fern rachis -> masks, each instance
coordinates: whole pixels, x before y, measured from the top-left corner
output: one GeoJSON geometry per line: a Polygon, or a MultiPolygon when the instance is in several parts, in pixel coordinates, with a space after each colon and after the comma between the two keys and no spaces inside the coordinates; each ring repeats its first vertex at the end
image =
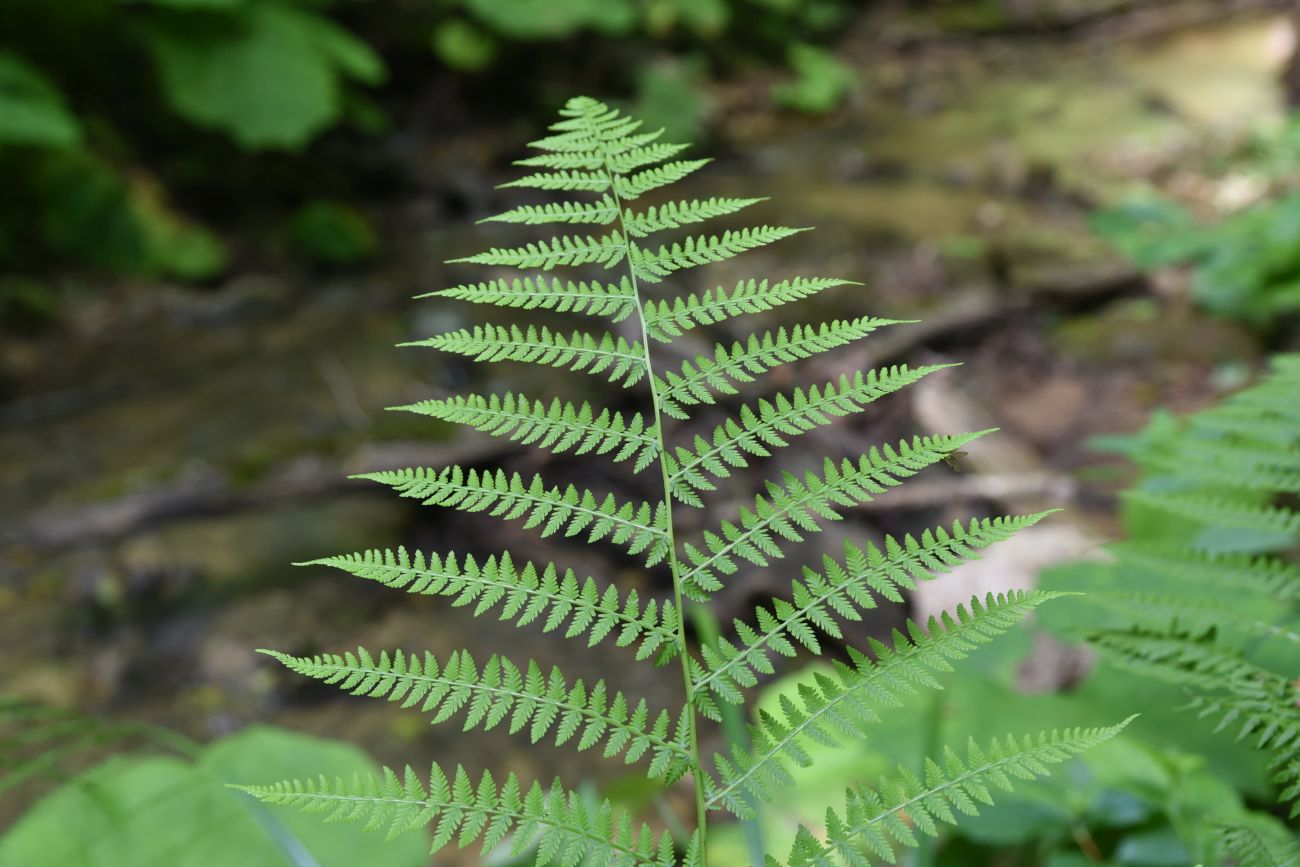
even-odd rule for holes
{"type": "MultiPolygon", "coordinates": [[[[751,279],[674,298],[650,298],[645,286],[804,231],[775,225],[694,235],[692,226],[747,209],[761,198],[714,198],[630,204],[699,170],[708,161],[672,159],[683,150],[592,99],[569,101],[549,136],[532,143],[541,153],[519,163],[536,171],[506,186],[595,196],[516,207],[489,219],[512,224],[576,226],[576,233],[464,257],[455,262],[527,269],[599,268],[600,277],[577,281],[531,275],[464,284],[433,295],[492,306],[568,313],[632,326],[628,336],[594,326],[568,332],[532,325],[477,325],[413,343],[487,362],[511,361],[589,373],[647,396],[642,413],[515,394],[454,396],[399,407],[552,452],[600,457],[654,478],[646,499],[627,499],[495,469],[420,468],[363,475],[423,503],[517,521],[542,536],[561,534],[612,545],[671,577],[671,599],[648,599],[553,564],[516,560],[507,551],[484,558],[448,553],[375,550],[313,560],[405,592],[442,597],[478,616],[491,615],[586,643],[633,647],[636,660],[680,668],[682,703],[662,709],[599,682],[570,681],[561,671],[491,653],[481,665],[464,649],[443,658],[397,650],[272,656],[297,673],[429,714],[435,724],[459,718],[466,730],[497,728],[563,749],[599,749],[605,757],[642,765],[663,787],[681,781],[694,791],[695,830],[686,841],[655,833],[606,801],[593,805],[557,780],[550,788],[484,774],[476,783],[465,770],[386,771],[373,779],[298,781],[246,790],[260,798],[395,832],[429,825],[435,842],[529,851],[536,864],[704,865],[710,817],[722,812],[743,817],[810,759],[803,745],[861,736],[906,693],[937,686],[934,676],[1056,594],[1029,592],[980,599],[923,627],[911,623],[890,642],[871,641],[775,714],[760,714],[750,729],[751,742],[709,759],[702,754],[701,728],[739,707],[777,657],[822,653],[823,639],[845,640],[842,624],[967,559],[1042,515],[970,522],[846,551],[792,582],[789,594],[767,600],[732,630],[693,649],[687,638],[688,605],[703,605],[746,564],[766,565],[843,513],[941,462],[981,433],[916,438],[873,447],[857,459],[825,460],[819,472],[781,474],[732,517],[689,539],[678,539],[674,507],[700,508],[721,483],[816,428],[857,412],[939,368],[898,366],[761,398],[687,443],[674,442],[668,420],[686,420],[773,369],[859,340],[895,322],[870,316],[777,328],[691,358],[670,371],[656,365],[652,348],[714,323],[791,304],[850,282],[836,278],[751,279]],[[676,229],[687,234],[662,242],[646,239],[676,229]]],[[[843,813],[832,813],[821,837],[801,828],[789,864],[865,863],[859,849],[892,858],[892,843],[915,845],[915,835],[899,826],[905,810],[928,835],[1015,778],[1030,778],[1118,730],[1114,727],[999,741],[930,763],[924,781],[910,776],[849,792],[843,813]]]]}

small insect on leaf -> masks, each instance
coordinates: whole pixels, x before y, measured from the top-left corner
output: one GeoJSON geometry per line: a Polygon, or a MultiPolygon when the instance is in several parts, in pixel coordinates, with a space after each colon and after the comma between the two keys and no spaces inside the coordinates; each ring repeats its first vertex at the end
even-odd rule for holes
{"type": "Polygon", "coordinates": [[[955,450],[942,457],[942,461],[949,467],[957,472],[964,472],[963,467],[959,459],[968,455],[968,452],[961,450],[955,450]]]}

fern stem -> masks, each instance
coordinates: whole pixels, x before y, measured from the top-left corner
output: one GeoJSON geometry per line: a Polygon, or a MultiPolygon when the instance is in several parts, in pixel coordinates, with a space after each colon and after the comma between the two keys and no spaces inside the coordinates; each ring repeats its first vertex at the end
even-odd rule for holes
{"type": "MultiPolygon", "coordinates": [[[[637,246],[626,230],[626,214],[608,154],[602,145],[601,152],[604,172],[609,180],[620,229],[628,247],[628,255],[624,257],[629,275],[634,312],[641,337],[640,341],[653,413],[654,432],[659,444],[658,461],[661,475],[662,499],[666,512],[667,562],[670,569],[673,587],[678,653],[689,722],[689,743],[694,766],[692,777],[696,810],[697,836],[699,843],[699,867],[707,867],[707,809],[703,779],[703,764],[698,735],[698,717],[686,635],[686,613],[683,603],[683,572],[678,557],[673,516],[673,504],[660,398],[657,392],[646,315],[638,283],[635,263],[637,246]]],[[[599,132],[593,128],[590,134],[600,142],[599,132]]]]}

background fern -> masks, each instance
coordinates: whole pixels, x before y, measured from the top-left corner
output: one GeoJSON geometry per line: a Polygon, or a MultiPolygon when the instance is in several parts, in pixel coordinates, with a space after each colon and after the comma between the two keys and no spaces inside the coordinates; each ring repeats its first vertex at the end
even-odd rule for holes
{"type": "MultiPolygon", "coordinates": [[[[1295,680],[1295,648],[1300,642],[1300,617],[1295,605],[1300,592],[1300,570],[1295,561],[1300,523],[1294,497],[1300,486],[1300,356],[1275,357],[1271,372],[1262,382],[1139,442],[1134,455],[1145,476],[1142,485],[1127,495],[1126,514],[1132,537],[1109,548],[1116,562],[1071,585],[1089,590],[1088,605],[1074,610],[1069,619],[1108,660],[1177,686],[1185,696],[1187,709],[1226,737],[1250,743],[1268,758],[1279,803],[1293,820],[1300,814],[1300,699],[1295,680]]],[[[1224,851],[1242,865],[1288,864],[1296,845],[1274,826],[1229,828],[1222,838],[1224,851]]]]}
{"type": "MultiPolygon", "coordinates": [[[[773,671],[773,657],[822,652],[824,639],[844,639],[843,623],[926,577],[945,570],[1042,516],[979,521],[845,551],[791,583],[790,594],[769,599],[698,649],[688,644],[686,605],[704,605],[748,564],[766,566],[847,510],[871,500],[988,432],[914,438],[873,447],[856,459],[825,459],[818,472],[784,473],[734,514],[682,540],[674,507],[699,508],[731,471],[766,456],[805,431],[858,411],[938,369],[895,367],[763,397],[701,435],[680,439],[664,419],[690,420],[700,405],[718,404],[770,370],[858,340],[895,322],[869,317],[782,327],[669,365],[656,365],[651,349],[700,326],[794,302],[847,283],[832,277],[749,280],[692,294],[652,298],[646,286],[670,292],[678,273],[789,237],[802,229],[772,226],[690,234],[654,244],[642,239],[737,212],[761,200],[717,198],[630,205],[702,168],[707,160],[673,160],[683,149],[593,99],[576,98],[521,164],[536,170],[506,187],[589,194],[596,198],[521,205],[492,219],[509,223],[575,225],[576,232],[452,260],[498,268],[602,267],[606,273],[575,282],[532,275],[465,284],[435,295],[501,307],[554,310],[626,322],[631,332],[488,324],[441,334],[415,344],[490,362],[509,361],[581,371],[649,394],[644,415],[517,394],[452,397],[402,408],[558,452],[601,455],[649,474],[642,500],[478,468],[419,468],[363,475],[424,503],[521,521],[526,529],[608,543],[671,576],[672,600],[649,600],[551,564],[516,565],[507,552],[480,562],[453,554],[374,551],[315,560],[404,591],[443,596],[473,611],[557,631],[587,644],[635,645],[637,659],[681,667],[681,705],[656,709],[599,681],[588,684],[532,662],[489,655],[481,667],[466,649],[447,658],[390,649],[296,656],[272,652],[287,667],[354,693],[400,702],[441,722],[461,718],[465,730],[502,727],[531,739],[641,764],[662,787],[688,778],[696,806],[695,830],[687,841],[656,834],[607,802],[589,803],[560,780],[548,786],[436,765],[427,773],[387,771],[371,779],[298,781],[245,789],[257,797],[394,833],[429,824],[436,849],[449,843],[534,852],[536,864],[704,864],[708,823],[718,813],[744,817],[810,759],[804,745],[861,737],[908,692],[938,686],[933,676],[1058,594],[1037,591],[989,596],[924,625],[909,623],[888,642],[872,641],[775,713],[760,713],[743,741],[707,759],[705,722],[737,714],[759,677],[773,671]]],[[[1116,726],[1005,739],[943,754],[919,777],[909,774],[847,792],[844,810],[830,812],[820,833],[804,827],[787,859],[790,864],[864,863],[869,856],[894,859],[894,845],[909,845],[1021,779],[1029,779],[1118,731],[1116,726]]]]}

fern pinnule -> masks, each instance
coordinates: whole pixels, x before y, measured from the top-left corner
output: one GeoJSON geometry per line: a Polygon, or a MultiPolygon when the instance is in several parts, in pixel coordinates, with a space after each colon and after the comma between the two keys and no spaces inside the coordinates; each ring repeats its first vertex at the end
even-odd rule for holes
{"type": "Polygon", "coordinates": [[[868,642],[874,658],[849,647],[850,663],[835,662],[833,674],[815,673],[811,683],[800,684],[797,697],[782,696],[780,713],[761,711],[757,722],[750,727],[751,748],[734,745],[730,756],[714,756],[721,782],[708,788],[706,805],[712,808],[722,807],[744,819],[754,815],[749,799],[768,800],[778,788],[794,785],[786,762],[804,767],[812,763],[805,748],[810,743],[837,746],[842,738],[859,739],[868,734],[867,725],[880,720],[880,709],[900,706],[902,697],[917,692],[918,688],[941,689],[935,674],[952,670],[951,663],[1017,625],[1034,607],[1064,594],[1041,591],[1015,591],[1005,594],[989,594],[984,603],[972,598],[969,608],[959,605],[954,616],[945,612],[938,618],[931,618],[924,629],[908,620],[905,632],[895,629],[890,645],[873,639],[868,642]]]}
{"type": "Polygon", "coordinates": [[[581,490],[574,486],[549,486],[536,474],[527,484],[518,473],[509,475],[503,470],[481,472],[453,466],[439,471],[421,468],[361,474],[354,477],[388,485],[405,497],[419,499],[426,505],[437,505],[469,512],[484,512],[504,520],[523,520],[525,529],[539,528],[539,535],[546,537],[562,531],[567,538],[585,533],[588,543],[607,539],[634,555],[644,555],[646,565],[654,565],[667,557],[669,541],[666,509],[662,503],[652,507],[648,502],[618,502],[612,493],[600,498],[589,490],[581,490]]]}
{"type": "Polygon", "coordinates": [[[733,468],[746,468],[751,463],[746,456],[770,457],[773,450],[788,446],[788,440],[828,424],[833,420],[864,411],[872,402],[918,381],[929,374],[954,365],[933,365],[917,368],[900,365],[864,374],[859,371],[851,377],[845,375],[820,387],[796,388],[788,395],[778,393],[770,399],[760,399],[755,406],[740,406],[738,418],[730,418],[716,426],[708,439],[697,434],[690,447],[679,446],[665,458],[672,493],[688,505],[703,506],[698,494],[716,489],[706,476],[722,479],[731,478],[733,468]]]}
{"type": "Polygon", "coordinates": [[[638,413],[624,414],[604,409],[598,411],[585,401],[578,405],[555,398],[548,404],[506,391],[504,395],[475,395],[455,396],[393,408],[469,426],[488,434],[559,453],[610,455],[612,461],[619,462],[635,458],[634,471],[639,472],[652,464],[658,456],[658,439],[648,429],[644,417],[638,413]]]}
{"type": "Polygon", "coordinates": [[[979,550],[1006,539],[1051,514],[1046,512],[1028,516],[975,520],[965,527],[957,521],[950,530],[941,526],[924,532],[919,540],[908,534],[902,541],[886,535],[880,546],[868,544],[864,550],[848,541],[842,558],[823,557],[821,573],[805,565],[801,578],[792,581],[788,600],[778,597],[756,608],[752,622],[734,620],[735,642],[723,637],[700,647],[701,664],[692,674],[700,711],[714,719],[720,715],[709,694],[733,704],[742,702],[745,688],[756,686],[761,676],[775,673],[772,656],[796,657],[800,647],[819,656],[822,650],[818,632],[837,640],[844,636],[838,620],[861,621],[861,612],[877,607],[876,596],[895,603],[903,602],[902,590],[916,589],[915,579],[930,579],[979,556],[979,550]]]}
{"type": "Polygon", "coordinates": [[[386,699],[431,715],[433,724],[441,723],[464,711],[464,730],[490,730],[505,722],[511,735],[525,730],[532,744],[550,736],[557,747],[570,743],[580,752],[604,742],[604,757],[622,756],[627,765],[651,755],[647,775],[673,782],[692,769],[693,758],[688,746],[685,708],[674,721],[666,710],[652,715],[644,698],[633,703],[621,692],[610,693],[603,679],[588,687],[580,680],[569,685],[557,667],[544,674],[540,666],[530,659],[523,668],[495,653],[480,669],[467,651],[454,652],[442,665],[433,655],[383,651],[376,660],[364,647],[354,652],[298,657],[276,651],[262,650],[293,671],[357,695],[386,699]]]}
{"type": "Polygon", "coordinates": [[[748,338],[744,343],[735,342],[728,348],[719,343],[711,356],[699,356],[682,364],[679,371],[667,371],[661,380],[656,376],[654,383],[661,411],[674,418],[687,419],[691,415],[684,407],[716,403],[715,394],[732,395],[739,393],[735,383],[749,383],[776,366],[802,360],[863,338],[879,328],[902,322],[864,316],[853,320],[836,320],[818,325],[797,325],[788,330],[784,327],[748,338]]]}
{"type": "Polygon", "coordinates": [[[509,361],[530,363],[553,367],[561,367],[594,375],[607,374],[608,381],[619,382],[625,389],[641,380],[648,372],[641,344],[607,334],[596,335],[575,331],[566,337],[545,327],[490,326],[475,327],[402,344],[402,346],[426,346],[488,362],[509,361]]]}
{"type": "Polygon", "coordinates": [[[298,565],[323,565],[412,594],[437,595],[451,598],[453,607],[473,605],[472,614],[477,617],[499,609],[499,620],[513,620],[519,628],[540,620],[543,633],[564,628],[564,638],[584,638],[589,648],[611,637],[618,647],[635,645],[637,660],[653,657],[664,663],[676,654],[676,613],[671,600],[641,600],[635,588],[622,595],[611,585],[601,590],[594,578],[579,579],[572,569],[561,570],[552,563],[540,567],[529,560],[518,566],[508,552],[484,558],[481,563],[471,555],[409,553],[401,547],[395,550],[372,550],[310,561],[298,565]]]}
{"type": "Polygon", "coordinates": [[[592,807],[583,796],[565,790],[559,779],[547,790],[535,782],[527,790],[513,773],[500,785],[485,771],[477,784],[460,765],[450,778],[436,762],[424,780],[408,766],[401,775],[386,767],[379,776],[357,776],[349,780],[324,778],[288,781],[268,786],[239,786],[235,787],[267,803],[295,807],[306,812],[324,814],[326,821],[362,822],[372,830],[385,830],[390,836],[431,825],[434,852],[455,841],[462,848],[479,841],[484,855],[504,844],[514,858],[536,850],[535,864],[550,864],[558,855],[568,861],[578,852],[598,863],[626,867],[675,867],[678,862],[670,835],[655,835],[646,825],[635,826],[630,817],[606,800],[592,807]]]}
{"type": "Polygon", "coordinates": [[[781,483],[767,482],[767,495],[756,495],[753,508],[741,507],[738,522],[722,521],[717,532],[705,531],[698,544],[683,543],[682,561],[687,565],[681,576],[682,592],[693,601],[705,601],[722,586],[722,578],[738,572],[737,558],[765,567],[771,560],[783,557],[781,542],[801,542],[806,534],[821,532],[821,521],[840,521],[840,511],[868,502],[921,470],[938,463],[969,442],[989,432],[985,431],[953,436],[915,437],[894,447],[887,444],[862,456],[857,462],[846,459],[837,464],[827,457],[820,475],[807,471],[802,479],[786,472],[781,483]]]}
{"type": "MultiPolygon", "coordinates": [[[[436,298],[500,308],[605,318],[610,327],[566,332],[538,324],[478,324],[408,343],[488,362],[504,361],[593,374],[643,397],[643,410],[515,392],[457,395],[396,407],[526,446],[623,465],[651,491],[625,498],[492,466],[396,469],[360,475],[428,505],[518,522],[536,534],[607,542],[649,567],[661,565],[671,588],[662,598],[501,552],[479,555],[375,549],[311,561],[407,593],[439,597],[455,609],[561,634],[590,646],[624,647],[644,664],[680,666],[681,702],[656,712],[634,693],[491,653],[481,667],[466,648],[444,657],[402,651],[327,653],[303,657],[267,651],[291,670],[351,692],[421,709],[437,724],[462,718],[465,729],[500,728],[527,739],[641,763],[660,787],[686,780],[695,806],[694,830],[682,840],[652,833],[606,802],[593,803],[558,780],[548,791],[510,775],[501,787],[486,773],[475,782],[462,767],[449,776],[436,763],[426,781],[408,770],[350,781],[300,781],[244,789],[258,798],[394,831],[428,826],[434,847],[480,841],[485,852],[501,846],[537,865],[590,863],[647,867],[707,867],[710,814],[745,816],[811,758],[806,747],[856,736],[904,694],[938,685],[934,676],[1057,594],[1032,591],[1001,595],[857,648],[843,627],[883,599],[899,603],[917,580],[945,571],[1043,516],[976,521],[846,550],[791,583],[789,597],[763,600],[749,621],[697,648],[688,642],[686,604],[703,604],[747,563],[763,566],[785,555],[787,547],[926,469],[986,432],[920,437],[869,447],[860,457],[825,457],[820,472],[777,473],[738,514],[684,543],[672,511],[677,503],[702,508],[716,488],[809,432],[856,413],[943,367],[897,365],[771,395],[759,381],[771,370],[847,345],[898,321],[868,316],[780,327],[695,355],[672,371],[656,365],[653,347],[735,318],[774,310],[851,283],[835,277],[748,278],[693,294],[675,293],[682,272],[784,240],[803,230],[769,224],[650,238],[738,213],[764,200],[750,197],[665,198],[633,209],[627,202],[669,187],[708,163],[594,99],[570,99],[533,155],[518,162],[531,173],[503,187],[558,193],[551,201],[517,204],[488,221],[529,226],[573,227],[570,233],[464,256],[452,262],[536,271],[618,269],[617,280],[505,274],[428,293],[436,298]],[[821,655],[825,636],[846,643],[848,658],[753,724],[749,750],[738,746],[705,761],[699,730],[773,671],[775,656],[821,655]],[[690,420],[744,385],[762,393],[723,420],[694,419],[700,435],[682,442],[666,419],[690,420]]],[[[1097,731],[992,747],[992,763],[973,748],[968,765],[950,758],[914,793],[909,782],[885,790],[884,810],[900,815],[895,790],[914,800],[928,831],[987,783],[1039,768],[1105,736],[1097,731]]],[[[842,853],[858,833],[842,822],[831,848],[842,853]]],[[[863,822],[860,834],[870,847],[878,826],[894,819],[863,822]]],[[[806,829],[795,862],[813,849],[806,829]]]]}
{"type": "Polygon", "coordinates": [[[607,317],[613,322],[621,321],[631,315],[635,308],[633,293],[628,279],[624,278],[616,284],[593,281],[562,281],[557,278],[547,282],[545,278],[527,278],[501,279],[457,286],[416,296],[417,298],[438,297],[526,310],[544,309],[564,313],[572,313],[607,317]]]}
{"type": "MultiPolygon", "coordinates": [[[[896,864],[898,845],[917,847],[919,834],[938,837],[940,824],[955,824],[958,814],[978,815],[980,805],[992,805],[994,790],[1010,792],[1016,781],[1030,781],[1050,772],[1049,765],[1061,763],[1118,734],[1133,718],[1110,727],[1078,728],[1043,733],[1036,737],[994,739],[985,747],[969,739],[965,760],[952,748],[945,749],[942,763],[927,759],[924,778],[900,765],[894,778],[883,780],[876,789],[856,788],[847,790],[843,810],[828,809],[825,820],[826,836],[821,841],[805,828],[801,828],[786,864],[790,867],[838,867],[842,864],[869,867],[873,857],[896,864]]],[[[769,866],[781,863],[770,858],[769,866]]]]}

